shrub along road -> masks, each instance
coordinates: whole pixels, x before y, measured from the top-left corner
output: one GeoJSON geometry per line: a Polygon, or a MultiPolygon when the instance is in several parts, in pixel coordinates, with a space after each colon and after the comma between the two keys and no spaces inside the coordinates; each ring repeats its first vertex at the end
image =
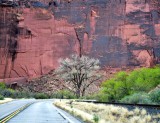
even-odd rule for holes
{"type": "Polygon", "coordinates": [[[81,122],[70,115],[61,110],[57,109],[52,103],[55,101],[53,100],[18,100],[6,104],[0,105],[0,111],[4,111],[2,112],[0,112],[1,113],[0,116],[7,114],[12,111],[12,113],[14,109],[14,112],[17,108],[21,108],[23,106],[32,102],[35,102],[32,104],[27,108],[15,116],[6,123],[10,123],[44,123],[81,123],[81,122]],[[7,111],[4,110],[8,109],[7,110],[7,111]]]}

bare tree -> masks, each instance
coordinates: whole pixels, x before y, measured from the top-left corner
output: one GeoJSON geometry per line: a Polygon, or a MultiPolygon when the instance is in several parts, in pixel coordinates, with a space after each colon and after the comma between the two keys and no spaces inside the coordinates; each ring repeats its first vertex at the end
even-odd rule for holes
{"type": "Polygon", "coordinates": [[[95,82],[101,79],[101,75],[97,72],[100,68],[99,64],[100,64],[99,60],[97,59],[90,58],[82,55],[81,57],[77,55],[71,55],[71,57],[69,58],[59,60],[60,64],[59,68],[55,71],[58,72],[60,78],[64,80],[66,82],[68,82],[73,85],[73,90],[77,96],[77,97],[84,96],[86,89],[95,82]]]}

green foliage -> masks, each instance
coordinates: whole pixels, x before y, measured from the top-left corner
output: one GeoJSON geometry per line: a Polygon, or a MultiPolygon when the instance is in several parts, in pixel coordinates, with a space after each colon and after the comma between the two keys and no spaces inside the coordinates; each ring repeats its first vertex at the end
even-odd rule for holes
{"type": "Polygon", "coordinates": [[[128,74],[127,73],[122,71],[122,72],[117,73],[114,77],[106,81],[102,84],[101,92],[102,96],[100,100],[105,101],[109,101],[111,102],[120,100],[126,96],[127,96],[131,95],[135,93],[144,92],[148,93],[149,91],[153,89],[159,84],[160,84],[160,67],[157,67],[153,68],[143,68],[136,70],[133,71],[128,74]]]}
{"type": "Polygon", "coordinates": [[[0,95],[0,100],[4,100],[4,96],[0,95]]]}
{"type": "Polygon", "coordinates": [[[99,119],[98,115],[94,114],[93,121],[96,123],[100,122],[99,121],[99,119]]]}
{"type": "Polygon", "coordinates": [[[21,98],[33,98],[34,96],[34,94],[30,92],[20,91],[15,90],[8,88],[4,88],[6,89],[0,89],[0,95],[5,96],[3,97],[16,98],[14,99],[21,98]]]}
{"type": "Polygon", "coordinates": [[[18,98],[16,99],[21,98],[33,98],[34,96],[35,95],[30,92],[29,92],[21,91],[23,92],[17,91],[13,91],[11,96],[9,97],[14,98],[18,98]]]}
{"type": "Polygon", "coordinates": [[[148,94],[146,93],[135,93],[135,94],[128,96],[127,96],[120,100],[120,102],[126,103],[139,104],[152,104],[152,102],[148,94]]]}
{"type": "Polygon", "coordinates": [[[79,99],[88,100],[102,101],[109,101],[107,99],[107,95],[102,94],[104,93],[98,92],[93,94],[92,94],[80,97],[79,99]]]}
{"type": "Polygon", "coordinates": [[[73,92],[71,92],[67,90],[61,90],[51,95],[43,93],[35,93],[23,91],[14,90],[9,88],[4,88],[6,89],[0,89],[0,95],[5,96],[3,97],[8,97],[16,99],[21,98],[29,98],[44,99],[57,98],[68,99],[72,99],[76,98],[76,97],[73,92]]]}
{"type": "Polygon", "coordinates": [[[149,95],[150,98],[152,102],[157,103],[155,104],[160,104],[160,90],[157,89],[157,90],[152,91],[149,95]]]}
{"type": "Polygon", "coordinates": [[[160,104],[160,90],[156,89],[158,90],[155,90],[148,94],[146,93],[136,93],[132,95],[128,96],[127,96],[120,100],[122,101],[119,102],[129,103],[133,103],[138,104],[136,103],[143,104],[160,104]]]}
{"type": "Polygon", "coordinates": [[[133,90],[134,92],[143,91],[148,92],[152,89],[155,88],[159,83],[160,85],[160,68],[158,67],[154,68],[144,68],[137,70],[134,71],[130,73],[127,79],[127,81],[133,84],[133,90]]]}
{"type": "Polygon", "coordinates": [[[13,97],[15,91],[12,89],[4,89],[0,91],[0,94],[4,96],[5,97],[13,97]]]}
{"type": "Polygon", "coordinates": [[[2,97],[7,97],[16,99],[21,98],[31,98],[42,99],[46,99],[50,98],[47,94],[37,93],[28,92],[24,91],[12,90],[14,89],[8,88],[6,87],[5,83],[1,82],[0,83],[0,95],[4,96],[2,97]]]}
{"type": "Polygon", "coordinates": [[[131,85],[127,80],[128,75],[127,74],[126,72],[120,72],[116,74],[115,77],[116,78],[113,78],[109,80],[108,80],[102,84],[102,86],[101,93],[106,95],[102,97],[106,97],[107,98],[103,101],[108,101],[113,102],[118,100],[122,98],[127,95],[129,95],[131,89],[131,85]]]}
{"type": "Polygon", "coordinates": [[[18,92],[20,93],[18,98],[34,98],[34,93],[30,92],[22,91],[23,92],[18,92]]]}
{"type": "Polygon", "coordinates": [[[101,98],[101,94],[99,93],[95,93],[93,94],[84,96],[78,99],[92,100],[100,100],[101,98]]]}
{"type": "Polygon", "coordinates": [[[4,82],[0,82],[0,89],[5,89],[6,87],[6,86],[4,82]]]}
{"type": "Polygon", "coordinates": [[[76,95],[72,92],[68,90],[61,90],[55,93],[50,97],[54,98],[65,99],[75,99],[76,97],[76,95]]]}
{"type": "Polygon", "coordinates": [[[2,95],[2,96],[16,99],[21,98],[31,98],[42,99],[57,98],[68,99],[72,99],[76,98],[75,94],[73,92],[66,90],[61,90],[51,95],[43,93],[35,93],[23,91],[14,90],[10,88],[7,88],[4,83],[0,83],[0,95],[2,95]]]}
{"type": "Polygon", "coordinates": [[[34,95],[35,99],[48,99],[50,97],[46,94],[42,93],[38,93],[34,95]]]}

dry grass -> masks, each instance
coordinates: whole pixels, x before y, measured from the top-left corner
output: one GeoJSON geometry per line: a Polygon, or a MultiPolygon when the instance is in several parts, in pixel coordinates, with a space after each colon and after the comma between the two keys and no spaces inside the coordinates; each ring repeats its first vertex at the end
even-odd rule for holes
{"type": "Polygon", "coordinates": [[[93,120],[95,116],[98,117],[98,121],[97,123],[132,123],[158,123],[154,120],[153,116],[149,115],[145,109],[143,109],[135,108],[134,110],[130,111],[128,111],[128,109],[123,107],[110,105],[97,104],[82,102],[77,102],[73,101],[73,102],[65,100],[61,100],[63,101],[56,101],[54,104],[59,107],[73,114],[74,115],[79,117],[86,122],[91,123],[96,123],[94,120],[93,120]]]}
{"type": "Polygon", "coordinates": [[[0,104],[6,103],[14,100],[11,98],[5,98],[4,100],[0,100],[0,104]]]}

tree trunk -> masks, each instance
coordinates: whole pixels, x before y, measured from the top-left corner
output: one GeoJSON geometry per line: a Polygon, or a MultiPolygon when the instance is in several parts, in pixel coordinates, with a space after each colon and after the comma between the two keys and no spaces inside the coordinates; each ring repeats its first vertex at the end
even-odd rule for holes
{"type": "Polygon", "coordinates": [[[81,95],[80,88],[78,88],[76,92],[76,95],[78,99],[81,95]]]}
{"type": "Polygon", "coordinates": [[[85,87],[82,92],[82,96],[86,95],[85,94],[85,89],[86,91],[85,87]]]}

